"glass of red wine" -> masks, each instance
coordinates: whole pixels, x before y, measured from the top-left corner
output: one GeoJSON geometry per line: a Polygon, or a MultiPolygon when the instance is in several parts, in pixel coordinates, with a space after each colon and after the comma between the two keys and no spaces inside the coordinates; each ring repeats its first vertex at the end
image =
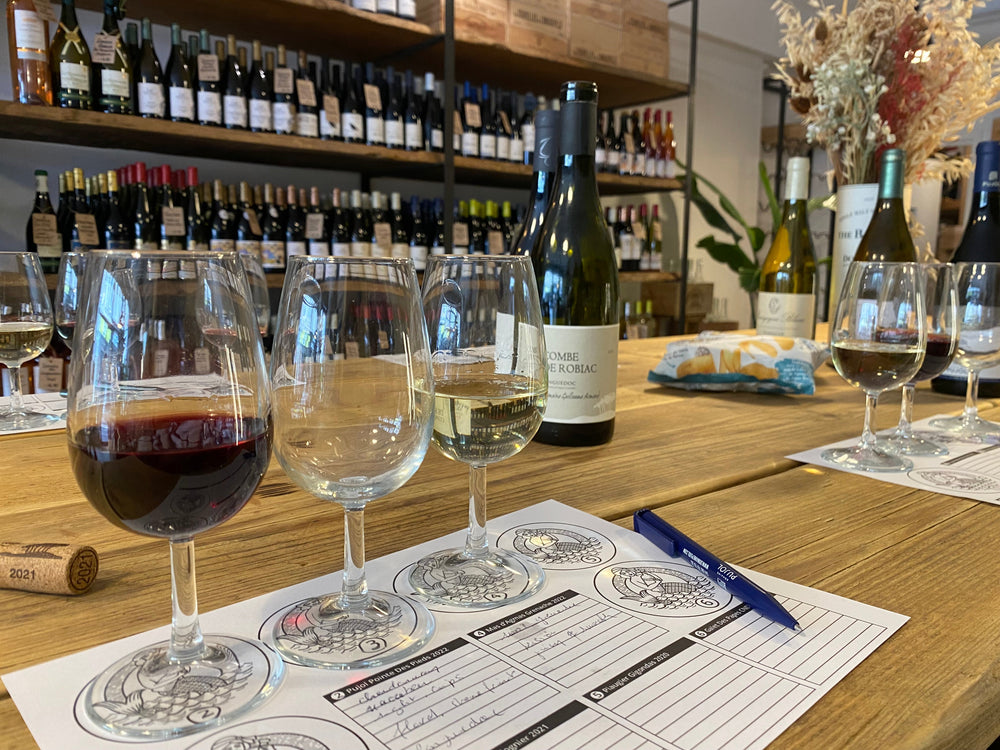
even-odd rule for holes
{"type": "Polygon", "coordinates": [[[866,394],[865,422],[860,441],[855,446],[825,450],[822,454],[824,460],[846,469],[871,472],[906,471],[913,467],[910,459],[888,452],[878,444],[873,430],[875,409],[878,396],[885,391],[900,388],[918,373],[924,358],[927,336],[927,318],[925,314],[922,276],[919,263],[853,262],[849,268],[834,317],[830,324],[830,341],[834,366],[843,379],[866,394]]]}
{"type": "Polygon", "coordinates": [[[79,288],[87,255],[83,252],[72,251],[61,254],[53,305],[54,318],[56,331],[67,347],[72,348],[72,341],[79,301],[79,288]]]}
{"type": "Polygon", "coordinates": [[[1000,263],[957,263],[957,278],[958,313],[960,332],[954,360],[968,370],[966,399],[963,414],[959,416],[932,420],[931,427],[951,432],[958,440],[977,443],[1000,443],[1000,424],[982,419],[978,414],[977,398],[980,372],[1000,363],[1000,263]]]}
{"type": "Polygon", "coordinates": [[[918,373],[903,386],[900,420],[895,430],[880,440],[880,444],[888,450],[901,455],[923,456],[944,455],[948,453],[948,447],[932,440],[914,434],[912,427],[912,409],[916,384],[938,376],[949,366],[955,354],[959,336],[957,294],[953,264],[927,263],[922,265],[925,312],[927,319],[927,340],[925,357],[918,373]]]}
{"type": "Polygon", "coordinates": [[[272,349],[271,372],[275,430],[275,453],[287,475],[307,492],[344,508],[344,565],[341,591],[303,599],[276,615],[270,638],[286,660],[301,665],[334,669],[373,667],[421,649],[434,632],[434,617],[421,603],[391,591],[369,589],[365,572],[364,513],[367,504],[397,490],[416,472],[428,449],[434,417],[434,387],[427,334],[413,262],[408,259],[293,256],[289,259],[279,310],[279,319],[272,349]]]}
{"type": "Polygon", "coordinates": [[[95,734],[146,740],[166,739],[192,733],[220,723],[256,707],[276,690],[285,672],[281,658],[261,642],[235,635],[204,635],[200,629],[195,581],[194,535],[228,520],[248,502],[269,464],[272,431],[270,398],[260,335],[245,276],[236,252],[89,251],[82,283],[68,393],[67,431],[71,464],[79,486],[93,507],[112,523],[132,532],[169,541],[172,582],[172,621],[169,641],[152,644],[115,662],[88,684],[80,699],[81,718],[95,734]]]}

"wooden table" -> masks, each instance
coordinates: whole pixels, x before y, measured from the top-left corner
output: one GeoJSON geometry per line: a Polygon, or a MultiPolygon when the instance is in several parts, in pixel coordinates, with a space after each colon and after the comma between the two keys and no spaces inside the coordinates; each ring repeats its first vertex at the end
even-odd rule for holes
{"type": "MultiPolygon", "coordinates": [[[[664,339],[646,339],[621,343],[616,435],[608,446],[572,449],[531,444],[518,456],[490,468],[490,516],[498,516],[550,497],[623,525],[635,509],[651,507],[732,562],[912,616],[906,625],[771,745],[775,748],[986,748],[1000,732],[1000,509],[989,505],[901,487],[786,460],[783,455],[859,434],[864,400],[825,365],[818,370],[815,396],[692,393],[651,385],[645,376],[663,355],[664,339]]],[[[39,433],[0,440],[0,466],[5,486],[0,505],[0,538],[17,542],[60,541],[92,544],[101,556],[100,578],[90,592],[76,599],[0,590],[0,674],[170,622],[167,544],[118,530],[98,515],[82,497],[69,470],[63,433],[39,433]]],[[[341,569],[342,512],[298,490],[274,461],[254,499],[231,521],[198,537],[200,606],[203,612],[341,569]]],[[[420,470],[404,488],[368,508],[367,547],[371,559],[465,526],[467,470],[430,450],[420,470]]],[[[4,687],[0,692],[0,749],[36,747],[4,687]]],[[[918,389],[916,417],[961,410],[961,400],[918,389]]],[[[877,415],[880,428],[893,425],[899,401],[893,396],[877,415]]],[[[982,403],[984,414],[1000,418],[997,404],[982,403]]]]}

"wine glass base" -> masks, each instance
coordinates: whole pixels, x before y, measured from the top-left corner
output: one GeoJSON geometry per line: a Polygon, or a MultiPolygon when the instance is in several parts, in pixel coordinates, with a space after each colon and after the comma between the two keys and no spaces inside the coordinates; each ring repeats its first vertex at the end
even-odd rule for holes
{"type": "Polygon", "coordinates": [[[47,427],[55,427],[55,423],[61,418],[57,415],[26,410],[18,412],[8,411],[0,413],[0,430],[26,430],[47,427]]]}
{"type": "Polygon", "coordinates": [[[89,683],[78,701],[84,725],[96,736],[112,735],[137,740],[157,741],[189,735],[226,722],[257,707],[273,694],[283,679],[285,670],[282,658],[261,643],[233,636],[205,635],[205,652],[191,661],[172,661],[167,657],[168,642],[160,642],[123,657],[89,683]]]}
{"type": "Polygon", "coordinates": [[[977,416],[968,417],[964,415],[950,417],[944,417],[931,420],[930,426],[949,433],[959,440],[975,443],[1000,443],[1000,424],[985,420],[977,416]]]}
{"type": "Polygon", "coordinates": [[[464,548],[445,550],[429,555],[418,561],[410,573],[409,582],[415,591],[432,601],[468,609],[489,609],[519,601],[531,596],[541,588],[545,578],[544,570],[536,563],[521,555],[500,550],[490,550],[478,555],[469,555],[464,548]]]}
{"type": "Polygon", "coordinates": [[[428,642],[435,629],[434,616],[420,603],[410,598],[383,591],[371,591],[369,606],[357,609],[346,606],[339,594],[302,600],[280,615],[271,632],[274,646],[287,661],[305,666],[332,669],[352,669],[373,667],[400,659],[417,651],[428,642]]]}
{"type": "Polygon", "coordinates": [[[906,436],[898,434],[894,434],[887,437],[879,437],[878,444],[880,448],[889,453],[901,456],[939,456],[946,455],[950,452],[947,447],[938,443],[913,435],[906,436]]]}
{"type": "Polygon", "coordinates": [[[858,445],[853,447],[829,449],[822,452],[821,457],[824,461],[849,470],[872,472],[897,472],[908,471],[913,468],[913,463],[909,460],[900,456],[891,454],[877,448],[863,448],[858,445]]]}

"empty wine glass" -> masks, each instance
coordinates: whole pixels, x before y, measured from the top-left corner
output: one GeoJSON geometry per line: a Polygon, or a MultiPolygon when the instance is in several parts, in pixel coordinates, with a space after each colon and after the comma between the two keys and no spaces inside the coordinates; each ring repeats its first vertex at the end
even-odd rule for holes
{"type": "Polygon", "coordinates": [[[244,268],[249,286],[261,336],[266,337],[269,330],[271,309],[269,293],[266,278],[261,261],[254,255],[247,253],[240,253],[240,258],[244,268]]]}
{"type": "Polygon", "coordinates": [[[138,534],[169,541],[173,610],[170,638],[123,657],[92,680],[83,693],[82,712],[98,732],[134,739],[169,739],[213,726],[254,708],[274,692],[284,675],[283,660],[261,642],[232,635],[203,635],[199,624],[194,561],[194,535],[228,520],[248,502],[270,462],[271,408],[261,342],[245,279],[235,252],[90,251],[82,284],[68,398],[67,428],[70,462],[80,488],[93,507],[115,525],[138,534]],[[221,307],[232,314],[234,335],[221,344],[213,342],[201,323],[221,307]],[[184,275],[176,272],[182,260],[187,265],[184,275]]]}
{"type": "Polygon", "coordinates": [[[874,472],[912,469],[912,461],[890,453],[878,446],[873,430],[875,409],[879,393],[901,387],[916,375],[922,363],[926,346],[927,322],[924,310],[923,284],[918,263],[853,262],[850,266],[830,329],[833,366],[846,381],[867,394],[863,433],[858,444],[851,447],[828,449],[821,454],[824,460],[849,469],[874,472]]]}
{"type": "Polygon", "coordinates": [[[965,407],[961,416],[931,420],[931,427],[952,432],[962,440],[969,442],[1000,442],[1000,424],[985,420],[978,416],[977,400],[980,372],[1000,362],[1000,263],[960,263],[957,267],[957,289],[960,333],[954,360],[967,369],[968,373],[965,407]]]}
{"type": "Polygon", "coordinates": [[[75,329],[79,302],[79,292],[87,254],[73,251],[61,254],[54,299],[54,318],[56,331],[69,348],[72,348],[73,333],[75,329]]]}
{"type": "Polygon", "coordinates": [[[919,456],[944,455],[948,453],[947,447],[931,440],[915,435],[912,429],[912,408],[916,383],[936,377],[946,370],[955,354],[959,334],[957,296],[953,265],[949,264],[931,263],[921,265],[927,326],[927,341],[925,357],[918,373],[903,386],[900,420],[896,430],[878,441],[887,450],[898,454],[919,456]]]}
{"type": "Polygon", "coordinates": [[[344,567],[342,591],[299,601],[279,615],[271,634],[277,649],[290,661],[309,666],[343,669],[374,666],[401,657],[422,647],[434,631],[433,615],[419,602],[392,592],[369,590],[365,574],[364,511],[367,504],[398,489],[413,475],[423,460],[430,440],[434,409],[430,356],[415,271],[410,259],[322,257],[295,256],[289,259],[271,360],[276,454],[288,477],[316,497],[340,504],[345,509],[344,567]]]}
{"type": "Polygon", "coordinates": [[[25,407],[21,394],[20,365],[39,356],[48,346],[53,330],[53,312],[38,254],[26,252],[0,252],[0,362],[8,367],[10,396],[8,408],[0,413],[0,430],[23,430],[44,427],[59,418],[55,415],[36,412],[25,407]]]}
{"type": "Polygon", "coordinates": [[[409,583],[418,593],[437,601],[461,607],[486,608],[518,601],[537,591],[544,581],[544,571],[534,562],[519,554],[490,547],[486,531],[486,465],[510,458],[527,445],[542,421],[547,391],[547,361],[539,303],[531,259],[526,256],[437,256],[429,258],[422,291],[433,360],[435,394],[434,445],[447,457],[470,465],[469,526],[464,547],[436,552],[421,559],[409,574],[409,583]]]}

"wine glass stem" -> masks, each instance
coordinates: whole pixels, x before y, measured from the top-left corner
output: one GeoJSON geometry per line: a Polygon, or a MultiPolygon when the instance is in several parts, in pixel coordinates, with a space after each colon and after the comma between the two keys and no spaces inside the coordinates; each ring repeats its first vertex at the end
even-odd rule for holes
{"type": "Polygon", "coordinates": [[[465,555],[475,557],[484,555],[488,550],[488,544],[486,534],[486,465],[479,466],[471,465],[470,473],[469,527],[465,547],[465,555]]]}
{"type": "Polygon", "coordinates": [[[364,510],[362,506],[358,508],[345,508],[345,549],[344,570],[340,606],[346,609],[355,610],[368,608],[371,602],[365,574],[365,555],[364,510]]]}
{"type": "Polygon", "coordinates": [[[963,415],[963,424],[970,427],[978,415],[977,399],[979,376],[979,371],[975,369],[970,368],[968,372],[967,387],[965,403],[963,415]]]}
{"type": "Polygon", "coordinates": [[[906,438],[912,437],[912,409],[914,400],[915,388],[915,383],[907,383],[903,386],[900,419],[897,432],[901,437],[906,438]]]}
{"type": "Polygon", "coordinates": [[[20,365],[14,365],[8,367],[10,398],[10,406],[9,411],[13,414],[21,414],[25,411],[21,392],[21,384],[19,375],[20,369],[20,365]]]}
{"type": "Polygon", "coordinates": [[[864,425],[859,447],[864,450],[875,450],[876,436],[872,429],[877,403],[877,394],[866,393],[866,403],[864,425]]]}
{"type": "Polygon", "coordinates": [[[194,543],[193,538],[170,540],[172,599],[172,619],[170,643],[168,651],[168,658],[173,661],[189,661],[200,655],[204,649],[204,642],[199,620],[196,585],[194,543]]]}

